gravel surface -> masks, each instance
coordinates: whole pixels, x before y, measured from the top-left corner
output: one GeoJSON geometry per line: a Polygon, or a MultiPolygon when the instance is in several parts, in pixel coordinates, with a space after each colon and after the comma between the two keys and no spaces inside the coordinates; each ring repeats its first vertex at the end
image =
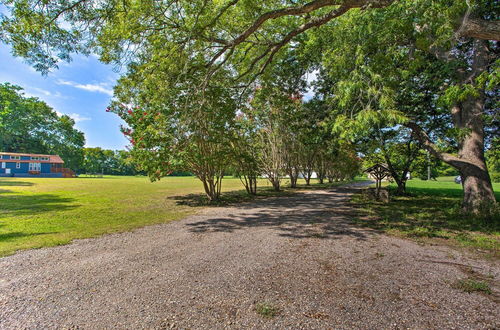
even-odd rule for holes
{"type": "Polygon", "coordinates": [[[198,214],[169,224],[151,226],[130,232],[77,241],[65,246],[26,251],[0,259],[0,328],[177,328],[260,328],[328,329],[333,328],[499,328],[499,296],[495,285],[493,294],[467,293],[453,287],[454,281],[470,276],[468,268],[494,282],[500,277],[498,262],[480,260],[443,246],[424,246],[358,227],[349,221],[352,211],[345,203],[353,191],[343,187],[331,190],[309,191],[290,196],[271,198],[229,207],[205,209],[198,214]],[[274,312],[274,317],[258,314],[255,307],[264,305],[274,312]]]}

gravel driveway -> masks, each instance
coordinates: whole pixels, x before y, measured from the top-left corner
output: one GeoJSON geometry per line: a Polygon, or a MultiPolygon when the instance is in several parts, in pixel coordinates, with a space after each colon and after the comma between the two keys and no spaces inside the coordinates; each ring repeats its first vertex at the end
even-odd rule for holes
{"type": "Polygon", "coordinates": [[[270,328],[319,329],[342,328],[500,328],[498,294],[466,293],[452,287],[453,281],[467,277],[466,264],[477,273],[497,280],[500,275],[498,262],[478,260],[442,246],[424,246],[357,227],[349,221],[353,211],[345,204],[353,190],[338,188],[333,190],[310,191],[290,196],[271,198],[230,207],[205,209],[198,214],[169,224],[151,226],[131,232],[75,241],[70,245],[26,251],[0,259],[0,328],[181,328],[270,328]],[[256,306],[265,306],[274,317],[257,314],[256,306]]]}

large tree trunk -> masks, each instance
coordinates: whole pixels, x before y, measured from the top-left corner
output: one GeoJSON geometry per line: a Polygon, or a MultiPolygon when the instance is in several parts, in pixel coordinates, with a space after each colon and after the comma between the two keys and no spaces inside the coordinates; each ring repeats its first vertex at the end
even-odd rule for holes
{"type": "Polygon", "coordinates": [[[396,194],[399,195],[405,195],[406,193],[406,180],[395,180],[397,184],[398,187],[397,188],[396,194]]]}
{"type": "Polygon", "coordinates": [[[484,157],[484,125],[482,117],[482,111],[484,104],[484,96],[471,97],[462,104],[460,110],[457,105],[453,110],[460,111],[461,117],[456,120],[465,120],[463,127],[471,130],[469,134],[459,143],[459,148],[458,157],[463,161],[456,164],[455,166],[459,171],[462,178],[463,190],[464,190],[463,205],[464,211],[476,213],[482,204],[491,204],[496,201],[491,181],[484,157]]]}
{"type": "Polygon", "coordinates": [[[494,204],[496,201],[489,174],[486,168],[483,159],[482,161],[478,160],[479,165],[464,166],[466,167],[460,171],[462,178],[464,195],[462,205],[464,211],[472,213],[477,213],[483,205],[486,206],[494,204]]]}
{"type": "MultiPolygon", "coordinates": [[[[464,211],[477,213],[482,203],[491,204],[496,202],[491,181],[484,157],[484,120],[483,120],[485,101],[485,96],[482,91],[477,95],[471,95],[463,102],[453,107],[452,112],[455,127],[469,130],[469,134],[459,141],[458,159],[464,160],[456,166],[462,177],[463,188],[464,192],[463,203],[463,207],[464,211]]],[[[474,40],[474,54],[472,66],[472,73],[464,83],[470,83],[482,73],[486,70],[489,62],[487,42],[483,40],[474,40]]]]}
{"type": "MultiPolygon", "coordinates": [[[[428,136],[419,126],[414,123],[409,123],[408,125],[423,144],[425,148],[435,156],[457,169],[461,173],[464,194],[463,198],[462,207],[465,212],[472,213],[478,213],[482,205],[489,204],[495,204],[496,200],[488,170],[486,164],[484,154],[484,122],[483,117],[484,113],[485,97],[483,92],[479,91],[477,95],[470,95],[462,102],[456,104],[452,109],[452,115],[455,127],[460,129],[467,130],[466,136],[458,141],[458,155],[456,156],[450,154],[439,152],[428,136]]],[[[463,72],[464,83],[469,84],[474,83],[475,79],[488,68],[488,51],[487,42],[483,40],[475,40],[474,43],[472,68],[471,72],[463,72]]]]}

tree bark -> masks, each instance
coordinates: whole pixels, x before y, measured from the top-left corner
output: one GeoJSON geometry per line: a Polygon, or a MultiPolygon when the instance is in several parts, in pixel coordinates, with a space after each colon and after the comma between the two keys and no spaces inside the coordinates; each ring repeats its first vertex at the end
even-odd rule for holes
{"type": "Polygon", "coordinates": [[[271,181],[273,187],[275,191],[280,191],[280,179],[274,179],[274,177],[271,181]]]}
{"type": "Polygon", "coordinates": [[[402,195],[406,194],[406,180],[396,180],[398,187],[396,192],[398,195],[402,195]]]}
{"type": "Polygon", "coordinates": [[[240,176],[240,180],[244,186],[246,190],[249,195],[256,195],[257,193],[257,177],[254,175],[242,175],[242,179],[240,176]]]}
{"type": "MultiPolygon", "coordinates": [[[[461,175],[464,193],[462,205],[462,209],[468,213],[479,213],[483,204],[495,204],[496,200],[484,155],[484,116],[485,96],[483,91],[479,91],[477,95],[470,95],[462,102],[455,104],[451,111],[455,128],[467,130],[467,135],[458,142],[458,156],[440,152],[432,142],[428,135],[416,123],[408,123],[407,126],[412,129],[413,133],[423,144],[425,149],[438,158],[457,169],[461,175]]],[[[464,83],[472,84],[479,75],[487,69],[489,61],[487,41],[481,40],[474,40],[474,44],[472,64],[472,71],[464,79],[464,83]]]]}
{"type": "Polygon", "coordinates": [[[292,188],[296,188],[297,186],[297,181],[299,172],[295,169],[292,167],[290,167],[288,173],[290,180],[290,187],[292,188]]]}
{"type": "Polygon", "coordinates": [[[472,19],[470,18],[465,20],[459,29],[458,35],[465,37],[470,37],[478,39],[489,40],[500,40],[500,21],[490,21],[479,19],[472,19]]]}
{"type": "MultiPolygon", "coordinates": [[[[464,192],[463,204],[462,206],[465,212],[477,213],[482,203],[495,203],[496,201],[491,181],[484,157],[484,122],[483,118],[485,102],[485,96],[483,91],[479,91],[478,95],[473,96],[471,95],[463,102],[453,107],[452,114],[455,126],[459,128],[466,129],[470,131],[459,143],[458,159],[464,160],[457,168],[461,174],[464,192]]],[[[472,73],[465,83],[473,83],[473,80],[486,70],[489,62],[488,57],[488,49],[487,42],[482,40],[474,40],[474,53],[472,67],[472,73]]]]}

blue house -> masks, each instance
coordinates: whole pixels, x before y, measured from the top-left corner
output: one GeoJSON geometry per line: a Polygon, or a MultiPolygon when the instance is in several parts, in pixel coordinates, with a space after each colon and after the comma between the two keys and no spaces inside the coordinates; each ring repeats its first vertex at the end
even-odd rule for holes
{"type": "Polygon", "coordinates": [[[57,155],[49,155],[20,153],[0,152],[0,177],[73,177],[75,176],[74,172],[69,169],[63,167],[64,161],[57,155]]]}

